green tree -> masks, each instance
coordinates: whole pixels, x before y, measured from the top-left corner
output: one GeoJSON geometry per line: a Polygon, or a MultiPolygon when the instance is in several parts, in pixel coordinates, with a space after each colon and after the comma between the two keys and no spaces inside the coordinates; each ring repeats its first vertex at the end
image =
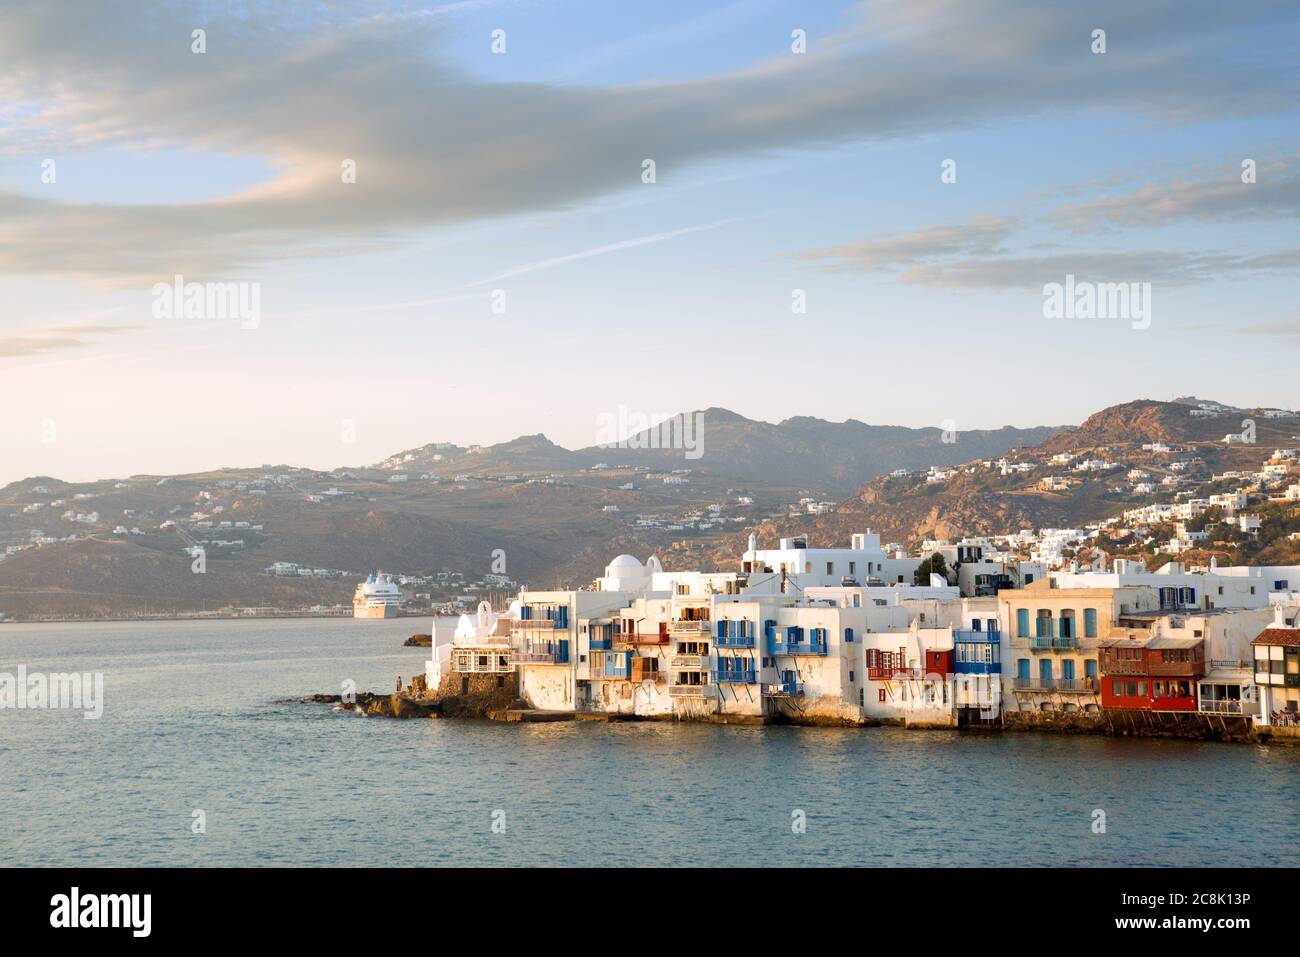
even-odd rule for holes
{"type": "Polygon", "coordinates": [[[945,560],[941,553],[935,552],[928,558],[923,560],[914,573],[914,585],[929,585],[931,573],[941,575],[947,581],[948,571],[945,560]]]}

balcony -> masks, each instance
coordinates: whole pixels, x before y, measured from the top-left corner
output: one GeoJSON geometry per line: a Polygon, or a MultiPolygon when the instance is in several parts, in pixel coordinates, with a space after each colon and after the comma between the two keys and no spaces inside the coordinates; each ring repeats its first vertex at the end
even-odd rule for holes
{"type": "Polygon", "coordinates": [[[762,692],[765,697],[774,698],[785,698],[800,697],[804,695],[804,684],[792,678],[786,678],[765,683],[762,692]]]}
{"type": "Polygon", "coordinates": [[[672,669],[679,670],[708,670],[708,655],[677,655],[670,658],[669,664],[672,669]]]}
{"type": "Polygon", "coordinates": [[[1242,700],[1226,700],[1206,700],[1201,702],[1200,710],[1202,713],[1219,714],[1242,714],[1242,700]]]}
{"type": "Polygon", "coordinates": [[[642,645],[656,645],[667,644],[669,639],[669,633],[667,629],[661,632],[638,632],[615,635],[615,640],[621,642],[642,645]]]}
{"type": "Polygon", "coordinates": [[[823,639],[813,639],[805,637],[793,639],[787,638],[782,641],[775,640],[778,636],[768,635],[768,655],[786,655],[827,656],[827,642],[823,639]]]}
{"type": "Polygon", "coordinates": [[[1022,678],[1016,677],[1014,684],[1014,690],[1018,691],[1048,693],[1096,693],[1096,680],[1091,678],[1055,678],[1051,679],[1033,678],[1022,678]]]}
{"type": "Polygon", "coordinates": [[[692,638],[699,636],[708,636],[710,622],[706,620],[676,620],[668,622],[668,634],[674,637],[692,638]]]}
{"type": "Polygon", "coordinates": [[[729,670],[713,671],[712,676],[713,682],[717,684],[757,684],[756,671],[752,668],[740,668],[729,670]]]}
{"type": "Polygon", "coordinates": [[[954,674],[977,675],[1000,675],[1002,671],[1000,662],[968,661],[956,661],[954,667],[954,674]]]}
{"type": "Polygon", "coordinates": [[[569,644],[567,640],[562,640],[547,644],[537,643],[537,645],[526,649],[516,650],[511,653],[510,659],[513,664],[540,664],[567,665],[569,661],[569,644]]]}
{"type": "Polygon", "coordinates": [[[513,623],[511,629],[512,635],[550,634],[556,630],[556,622],[550,619],[538,619],[518,620],[513,623]]]}
{"type": "Polygon", "coordinates": [[[909,680],[924,678],[924,672],[920,669],[911,669],[901,666],[882,666],[880,667],[867,667],[867,674],[868,680],[878,681],[909,680]]]}
{"type": "Polygon", "coordinates": [[[612,650],[613,642],[613,638],[590,638],[589,647],[591,651],[607,651],[612,650]]]}
{"type": "Polygon", "coordinates": [[[755,647],[755,637],[752,635],[727,635],[719,636],[714,639],[715,646],[720,649],[751,649],[755,647]]]}
{"type": "Polygon", "coordinates": [[[712,685],[702,684],[695,685],[687,684],[675,684],[669,686],[669,691],[670,697],[703,697],[711,694],[712,685]]]}

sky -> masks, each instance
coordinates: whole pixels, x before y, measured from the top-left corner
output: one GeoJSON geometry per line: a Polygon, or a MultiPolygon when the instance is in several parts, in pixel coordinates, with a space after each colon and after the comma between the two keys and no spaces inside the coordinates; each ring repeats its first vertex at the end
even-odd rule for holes
{"type": "Polygon", "coordinates": [[[78,481],[279,462],[321,468],[366,464],[426,442],[493,443],[540,431],[567,448],[590,446],[619,407],[653,416],[715,406],[772,422],[795,416],[962,429],[1069,424],[1115,402],[1191,394],[1243,406],[1300,407],[1294,370],[1300,367],[1300,9],[1288,2],[957,0],[654,2],[479,0],[440,3],[57,2],[9,4],[0,25],[0,484],[38,474],[78,481]],[[1050,316],[1044,288],[1067,279],[1150,289],[1146,316],[1050,316]],[[184,284],[237,285],[247,311],[173,301],[175,276],[184,284]]]}

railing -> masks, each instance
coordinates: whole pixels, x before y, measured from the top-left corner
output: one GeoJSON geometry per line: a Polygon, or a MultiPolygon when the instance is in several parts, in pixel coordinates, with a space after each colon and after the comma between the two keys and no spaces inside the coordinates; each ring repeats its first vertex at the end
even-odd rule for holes
{"type": "Polygon", "coordinates": [[[1069,636],[1065,637],[1057,636],[1052,641],[1052,648],[1058,650],[1066,650],[1077,649],[1079,646],[1079,639],[1075,636],[1069,636]]]}
{"type": "Polygon", "coordinates": [[[625,634],[615,634],[615,641],[636,644],[666,644],[669,639],[668,631],[663,632],[645,633],[638,632],[625,634]]]}
{"type": "Polygon", "coordinates": [[[1053,646],[1053,639],[1048,636],[1036,636],[1028,639],[1029,646],[1031,650],[1051,650],[1053,646]]]}
{"type": "Polygon", "coordinates": [[[722,649],[752,649],[755,645],[755,635],[729,635],[719,636],[715,638],[715,647],[722,649]]]}
{"type": "Polygon", "coordinates": [[[495,653],[489,656],[489,660],[485,664],[478,662],[478,655],[473,656],[465,667],[460,667],[456,656],[452,656],[450,660],[452,672],[462,674],[475,674],[508,673],[513,671],[515,667],[512,654],[507,652],[503,655],[495,653]],[[500,660],[503,656],[506,659],[504,663],[500,660]]]}
{"type": "Polygon", "coordinates": [[[673,620],[668,623],[668,634],[675,636],[709,635],[709,620],[673,620]]]}
{"type": "Polygon", "coordinates": [[[608,651],[612,649],[613,643],[613,638],[592,638],[589,643],[590,651],[608,651]]]}
{"type": "Polygon", "coordinates": [[[712,675],[712,681],[717,684],[756,684],[756,670],[752,668],[741,669],[714,671],[712,675]]]}
{"type": "Polygon", "coordinates": [[[1001,639],[1001,634],[999,630],[978,631],[970,629],[955,629],[953,635],[955,641],[970,641],[990,643],[999,643],[1001,639]]]}
{"type": "Polygon", "coordinates": [[[806,655],[825,656],[827,652],[827,643],[823,640],[804,640],[802,641],[788,641],[783,643],[769,642],[769,654],[776,655],[806,655]]]}
{"type": "Polygon", "coordinates": [[[1123,659],[1114,660],[1107,658],[1103,658],[1101,664],[1101,671],[1102,675],[1141,676],[1146,675],[1146,666],[1143,660],[1123,659]]]}
{"type": "Polygon", "coordinates": [[[1002,674],[1000,662],[985,662],[957,661],[954,665],[954,673],[972,675],[998,675],[1002,674]]]}
{"type": "Polygon", "coordinates": [[[1242,702],[1239,700],[1210,700],[1201,702],[1200,710],[1204,713],[1231,714],[1242,714],[1242,702]]]}
{"type": "Polygon", "coordinates": [[[1080,693],[1096,692],[1096,680],[1091,678],[1059,678],[1049,679],[1016,677],[1014,681],[1014,688],[1018,691],[1080,693]]]}
{"type": "Polygon", "coordinates": [[[782,681],[766,684],[763,689],[763,695],[770,697],[798,697],[804,694],[804,683],[794,680],[782,680],[782,681]]]}
{"type": "Polygon", "coordinates": [[[680,684],[669,686],[670,697],[699,697],[709,694],[712,686],[705,684],[695,685],[680,684]]]}
{"type": "Polygon", "coordinates": [[[670,658],[670,667],[679,670],[703,670],[707,668],[707,656],[699,655],[679,655],[670,658]]]}
{"type": "Polygon", "coordinates": [[[549,650],[532,650],[526,651],[518,650],[511,652],[511,662],[518,664],[569,664],[569,654],[567,645],[562,645],[549,650]]]}
{"type": "Polygon", "coordinates": [[[512,625],[511,629],[513,634],[522,634],[532,632],[553,632],[556,628],[556,624],[553,620],[542,618],[540,619],[516,620],[512,625]]]}
{"type": "Polygon", "coordinates": [[[924,669],[911,669],[904,667],[867,667],[867,674],[868,680],[880,681],[907,680],[920,679],[925,677],[924,669]]]}

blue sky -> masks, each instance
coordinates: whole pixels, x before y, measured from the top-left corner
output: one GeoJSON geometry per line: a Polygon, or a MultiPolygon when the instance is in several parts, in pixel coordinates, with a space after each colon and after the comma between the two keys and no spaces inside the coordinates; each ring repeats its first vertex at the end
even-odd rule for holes
{"type": "Polygon", "coordinates": [[[40,473],[77,479],[279,461],[323,467],[367,463],[425,441],[495,442],[538,431],[571,448],[594,443],[598,416],[622,405],[650,413],[719,405],[771,422],[795,415],[957,429],[1075,422],[1110,403],[1191,393],[1244,405],[1300,406],[1291,371],[1300,358],[1298,21],[1286,4],[1038,4],[996,0],[795,4],[778,2],[620,4],[473,1],[432,5],[339,2],[287,15],[279,4],[97,4],[70,33],[56,3],[22,8],[0,27],[0,482],[40,473]],[[1069,272],[1100,282],[1151,282],[1152,322],[1044,319],[1042,285],[1069,272]],[[225,318],[155,319],[151,289],[178,272],[193,281],[260,283],[261,315],[255,329],[225,318]],[[207,29],[207,52],[191,53],[191,28],[207,29]],[[808,53],[790,52],[791,30],[806,30],[808,53]],[[1240,183],[1242,159],[1256,160],[1258,182],[1240,183]],[[340,182],[340,162],[356,159],[357,183],[340,182]],[[641,183],[642,158],[656,159],[657,182],[641,183]],[[1095,27],[1107,29],[1107,53],[1090,52],[1095,27]],[[943,160],[956,160],[957,182],[940,182],[943,160]],[[791,312],[793,289],[806,291],[807,313],[791,312]],[[506,30],[506,54],[490,52],[495,29],[506,30]],[[494,289],[505,291],[505,314],[490,309],[494,289]]]}

